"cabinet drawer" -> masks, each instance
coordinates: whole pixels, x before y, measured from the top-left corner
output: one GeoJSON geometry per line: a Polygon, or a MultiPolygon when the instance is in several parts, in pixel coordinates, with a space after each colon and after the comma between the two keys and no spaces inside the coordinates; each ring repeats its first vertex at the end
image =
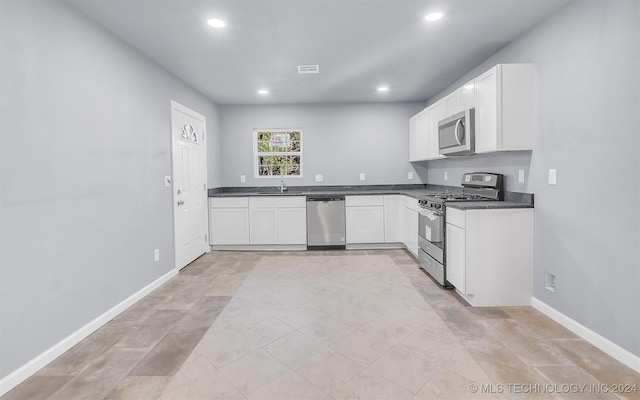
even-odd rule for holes
{"type": "Polygon", "coordinates": [[[365,195],[361,196],[345,196],[345,206],[349,207],[350,206],[384,206],[384,200],[382,195],[378,195],[372,196],[365,195]]]}
{"type": "Polygon", "coordinates": [[[294,207],[306,207],[306,196],[265,196],[263,197],[252,197],[249,199],[249,203],[252,208],[271,208],[294,207]]]}
{"type": "Polygon", "coordinates": [[[466,224],[465,211],[448,207],[446,209],[446,222],[453,225],[457,226],[461,228],[465,228],[466,224]]]}
{"type": "Polygon", "coordinates": [[[210,208],[244,208],[248,207],[248,197],[235,197],[215,198],[209,198],[210,208]]]}

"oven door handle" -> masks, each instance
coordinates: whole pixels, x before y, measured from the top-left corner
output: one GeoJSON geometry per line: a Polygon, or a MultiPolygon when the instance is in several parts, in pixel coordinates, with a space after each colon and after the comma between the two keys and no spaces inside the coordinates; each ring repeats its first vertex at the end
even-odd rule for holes
{"type": "Polygon", "coordinates": [[[443,215],[443,212],[441,211],[429,209],[422,209],[418,212],[420,212],[420,214],[429,218],[432,218],[432,216],[436,216],[439,217],[443,215]]]}

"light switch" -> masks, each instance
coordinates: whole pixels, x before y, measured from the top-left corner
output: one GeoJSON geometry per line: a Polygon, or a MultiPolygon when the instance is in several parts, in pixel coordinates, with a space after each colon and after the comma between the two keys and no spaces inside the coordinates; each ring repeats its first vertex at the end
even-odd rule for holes
{"type": "Polygon", "coordinates": [[[448,171],[444,171],[444,180],[448,180],[448,171]]]}
{"type": "Polygon", "coordinates": [[[557,170],[555,169],[549,169],[548,182],[549,185],[556,185],[557,183],[557,170]]]}
{"type": "Polygon", "coordinates": [[[518,182],[520,183],[524,183],[525,181],[525,173],[524,169],[519,169],[518,172],[518,182]]]}
{"type": "Polygon", "coordinates": [[[360,180],[363,181],[365,180],[365,173],[360,173],[360,180]]]}
{"type": "Polygon", "coordinates": [[[246,175],[241,175],[240,177],[240,181],[241,183],[245,183],[246,181],[246,175]]]}
{"type": "Polygon", "coordinates": [[[414,179],[414,175],[412,171],[409,171],[407,175],[407,179],[409,180],[413,180],[414,179]]]}
{"type": "Polygon", "coordinates": [[[315,181],[318,182],[322,182],[323,180],[323,175],[321,174],[316,174],[315,177],[315,181]]]}

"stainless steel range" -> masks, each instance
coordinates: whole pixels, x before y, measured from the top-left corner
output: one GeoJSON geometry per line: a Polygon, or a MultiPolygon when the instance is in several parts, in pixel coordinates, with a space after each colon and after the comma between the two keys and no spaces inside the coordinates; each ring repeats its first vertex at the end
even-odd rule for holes
{"type": "Polygon", "coordinates": [[[419,216],[419,265],[440,284],[445,288],[450,289],[454,287],[447,281],[445,243],[446,204],[451,202],[472,201],[494,201],[503,199],[503,176],[499,174],[475,172],[464,174],[462,178],[462,192],[438,193],[419,197],[419,204],[421,208],[419,216]]]}

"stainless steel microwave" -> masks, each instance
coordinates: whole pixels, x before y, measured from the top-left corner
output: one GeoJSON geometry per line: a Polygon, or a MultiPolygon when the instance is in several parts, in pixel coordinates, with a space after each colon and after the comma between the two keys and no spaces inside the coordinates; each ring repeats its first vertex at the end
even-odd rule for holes
{"type": "Polygon", "coordinates": [[[474,127],[475,123],[474,112],[474,108],[463,111],[438,122],[439,153],[446,156],[463,155],[467,155],[474,154],[475,150],[474,141],[474,127]]]}

